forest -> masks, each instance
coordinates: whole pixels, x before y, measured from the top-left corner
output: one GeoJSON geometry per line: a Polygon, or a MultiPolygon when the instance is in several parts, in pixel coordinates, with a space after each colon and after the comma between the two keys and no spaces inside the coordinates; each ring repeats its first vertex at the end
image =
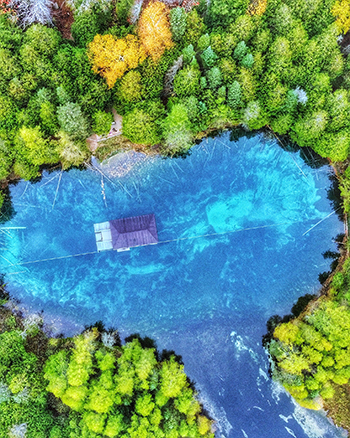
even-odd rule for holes
{"type": "Polygon", "coordinates": [[[165,155],[174,155],[188,150],[195,140],[211,130],[240,125],[251,131],[267,126],[278,135],[287,135],[300,146],[309,146],[322,156],[334,161],[346,160],[350,147],[349,118],[350,61],[347,57],[348,46],[342,40],[350,25],[349,1],[345,0],[312,0],[306,4],[303,0],[213,0],[208,5],[206,1],[184,0],[181,4],[171,0],[144,2],[140,0],[70,0],[69,4],[73,20],[70,31],[63,34],[55,27],[55,19],[51,13],[52,5],[49,0],[2,0],[0,19],[0,179],[21,177],[29,180],[38,176],[43,166],[59,164],[65,169],[86,162],[91,155],[85,140],[93,132],[102,135],[108,133],[113,119],[111,111],[113,106],[123,118],[122,137],[149,150],[155,147],[165,155]]]}
{"type": "Polygon", "coordinates": [[[123,346],[116,330],[105,330],[101,322],[73,338],[49,337],[42,329],[42,318],[38,315],[24,316],[0,305],[0,438],[7,438],[108,438],[118,437],[139,438],[213,438],[212,421],[205,415],[197,399],[193,384],[186,376],[181,358],[170,351],[158,352],[153,340],[135,335],[129,336],[123,346]]]}

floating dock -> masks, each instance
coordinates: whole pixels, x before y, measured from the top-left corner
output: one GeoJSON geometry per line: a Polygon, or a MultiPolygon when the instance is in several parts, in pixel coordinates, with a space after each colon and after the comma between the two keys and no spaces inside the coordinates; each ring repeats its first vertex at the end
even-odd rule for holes
{"type": "Polygon", "coordinates": [[[159,240],[157,232],[156,222],[154,214],[145,215],[118,219],[100,223],[94,224],[95,235],[97,248],[98,252],[109,250],[126,251],[133,247],[143,246],[157,244],[159,240]]]}

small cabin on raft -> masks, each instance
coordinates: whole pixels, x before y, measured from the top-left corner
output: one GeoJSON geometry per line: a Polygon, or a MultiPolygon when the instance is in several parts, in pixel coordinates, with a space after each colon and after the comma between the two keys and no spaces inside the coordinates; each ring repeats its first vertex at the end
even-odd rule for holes
{"type": "Polygon", "coordinates": [[[113,220],[106,222],[94,224],[97,249],[100,252],[106,250],[112,250],[123,251],[130,250],[131,247],[135,247],[155,244],[159,243],[155,218],[154,214],[148,214],[139,216],[125,218],[113,220]]]}

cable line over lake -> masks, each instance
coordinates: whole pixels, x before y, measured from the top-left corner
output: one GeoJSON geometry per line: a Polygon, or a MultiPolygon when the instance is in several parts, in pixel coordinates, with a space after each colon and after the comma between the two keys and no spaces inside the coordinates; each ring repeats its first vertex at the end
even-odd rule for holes
{"type": "MultiPolygon", "coordinates": [[[[230,230],[222,232],[209,233],[198,235],[182,237],[160,241],[158,241],[158,244],[162,244],[195,239],[206,237],[221,236],[238,232],[248,231],[262,229],[272,228],[277,226],[286,225],[290,225],[303,222],[303,221],[290,221],[288,222],[282,222],[271,224],[259,226],[242,228],[238,229],[230,230]]],[[[86,252],[54,257],[23,262],[16,263],[7,265],[5,267],[25,266],[27,265],[50,261],[67,259],[89,255],[92,255],[100,253],[100,251],[96,250],[94,251],[86,252]]],[[[335,213],[339,208],[330,214],[325,217],[318,222],[312,227],[307,230],[302,236],[303,236],[316,227],[316,226],[335,213]]],[[[26,227],[7,227],[7,229],[23,229],[26,227]]],[[[18,274],[26,271],[21,271],[19,272],[10,272],[6,275],[14,274],[18,274]]]]}

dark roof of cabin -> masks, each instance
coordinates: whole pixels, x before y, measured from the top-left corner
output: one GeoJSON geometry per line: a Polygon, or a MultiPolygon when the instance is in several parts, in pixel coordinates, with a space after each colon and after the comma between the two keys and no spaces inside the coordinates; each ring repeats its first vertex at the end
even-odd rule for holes
{"type": "Polygon", "coordinates": [[[112,237],[113,249],[119,249],[145,245],[158,243],[158,237],[155,218],[154,214],[145,215],[125,218],[109,221],[112,237]]]}

